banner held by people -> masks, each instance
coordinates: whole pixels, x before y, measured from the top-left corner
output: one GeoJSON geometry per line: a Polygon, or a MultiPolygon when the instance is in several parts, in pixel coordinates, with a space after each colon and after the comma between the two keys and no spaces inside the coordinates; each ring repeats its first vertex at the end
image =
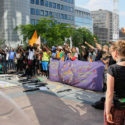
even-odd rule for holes
{"type": "Polygon", "coordinates": [[[102,91],[103,85],[103,74],[105,66],[101,61],[93,62],[92,63],[90,62],[76,61],[65,61],[51,60],[49,70],[50,74],[49,79],[53,81],[65,83],[73,86],[85,89],[97,91],[102,91]]]}

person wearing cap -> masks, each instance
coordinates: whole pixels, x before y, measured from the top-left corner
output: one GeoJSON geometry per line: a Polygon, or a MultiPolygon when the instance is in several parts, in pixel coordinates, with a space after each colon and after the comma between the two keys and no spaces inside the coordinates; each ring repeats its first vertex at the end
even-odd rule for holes
{"type": "Polygon", "coordinates": [[[52,50],[52,57],[53,59],[57,59],[57,51],[55,50],[57,50],[55,46],[53,46],[51,52],[52,50]]]}

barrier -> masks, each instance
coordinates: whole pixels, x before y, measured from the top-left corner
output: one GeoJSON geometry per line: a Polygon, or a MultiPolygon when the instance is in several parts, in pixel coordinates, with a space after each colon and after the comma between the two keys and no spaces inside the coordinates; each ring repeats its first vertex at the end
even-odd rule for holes
{"type": "Polygon", "coordinates": [[[100,91],[102,91],[103,85],[103,74],[105,66],[101,61],[93,62],[86,62],[75,60],[77,61],[64,61],[52,60],[50,61],[49,72],[49,78],[51,81],[60,82],[71,85],[77,87],[89,90],[100,91]]]}

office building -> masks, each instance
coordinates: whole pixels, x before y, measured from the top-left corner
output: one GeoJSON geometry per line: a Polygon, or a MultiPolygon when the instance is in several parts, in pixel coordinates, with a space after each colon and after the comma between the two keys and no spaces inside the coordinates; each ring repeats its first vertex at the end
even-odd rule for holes
{"type": "Polygon", "coordinates": [[[11,45],[11,43],[14,43],[23,39],[23,36],[19,37],[18,33],[14,30],[15,28],[21,24],[25,25],[26,24],[30,24],[30,23],[34,25],[37,24],[41,17],[48,18],[48,17],[52,17],[57,20],[57,23],[65,23],[69,24],[74,25],[74,3],[75,5],[74,0],[10,0],[1,0],[0,3],[0,39],[2,39],[6,40],[6,43],[11,45]]]}
{"type": "Polygon", "coordinates": [[[78,27],[84,27],[88,29],[92,32],[93,32],[93,23],[91,15],[91,12],[88,10],[83,8],[77,7],[75,7],[75,26],[78,27]]]}
{"type": "Polygon", "coordinates": [[[74,0],[30,0],[30,16],[31,14],[30,18],[31,24],[35,24],[39,21],[40,17],[52,17],[57,20],[58,23],[65,23],[69,24],[74,25],[74,0]]]}
{"type": "Polygon", "coordinates": [[[18,34],[15,30],[16,26],[20,25],[21,24],[26,25],[24,24],[29,24],[30,22],[30,9],[29,11],[30,4],[28,0],[1,0],[0,3],[0,30],[1,28],[0,33],[0,39],[2,39],[6,40],[6,43],[10,45],[14,42],[20,41],[21,38],[20,38],[18,34]]]}
{"type": "Polygon", "coordinates": [[[117,23],[116,25],[115,23],[115,29],[113,27],[113,13],[111,11],[105,10],[100,10],[102,9],[96,11],[92,11],[93,24],[93,28],[94,34],[96,34],[98,37],[100,41],[104,43],[109,41],[113,41],[113,37],[114,29],[115,31],[115,32],[117,35],[117,40],[119,37],[119,15],[116,15],[117,23]]]}
{"type": "Polygon", "coordinates": [[[125,32],[124,34],[120,28],[119,33],[119,39],[121,40],[125,40],[125,32]]]}

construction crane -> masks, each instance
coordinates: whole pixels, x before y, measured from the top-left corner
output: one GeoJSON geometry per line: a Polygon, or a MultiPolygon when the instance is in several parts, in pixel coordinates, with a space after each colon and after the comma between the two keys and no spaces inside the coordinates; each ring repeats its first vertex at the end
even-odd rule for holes
{"type": "Polygon", "coordinates": [[[115,41],[119,39],[119,11],[118,6],[119,0],[113,0],[113,7],[112,20],[113,24],[112,22],[112,32],[113,34],[112,33],[113,39],[113,41],[115,41]]]}

